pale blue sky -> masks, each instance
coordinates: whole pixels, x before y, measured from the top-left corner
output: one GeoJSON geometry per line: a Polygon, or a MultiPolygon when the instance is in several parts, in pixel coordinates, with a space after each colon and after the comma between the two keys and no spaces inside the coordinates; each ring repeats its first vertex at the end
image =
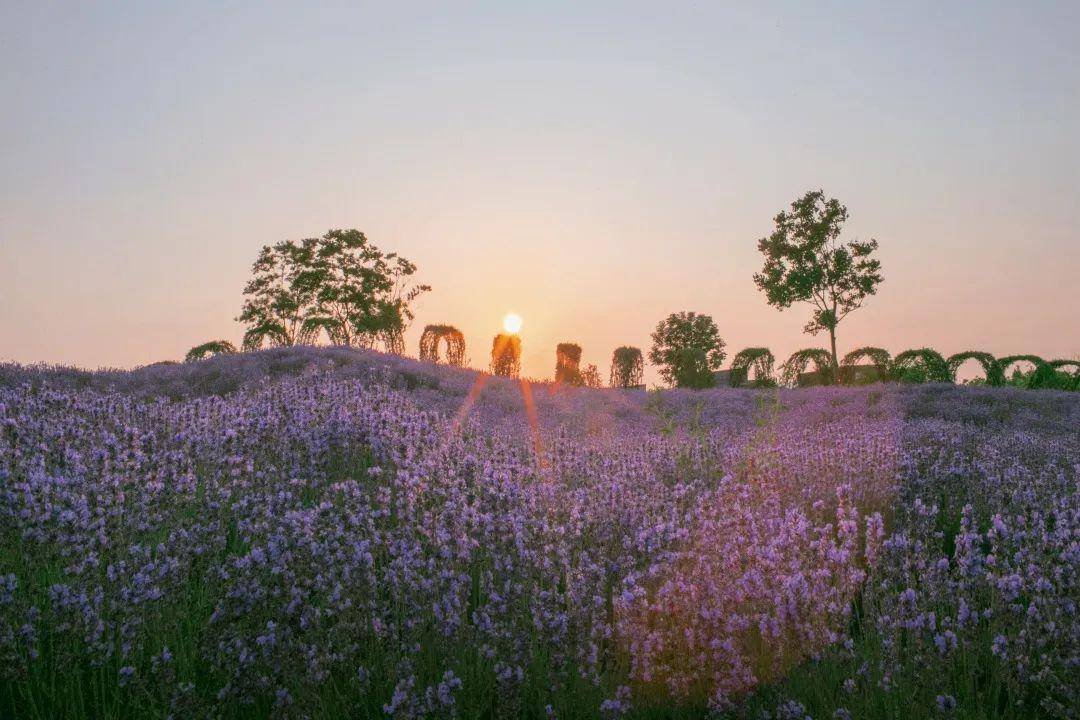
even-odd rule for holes
{"type": "Polygon", "coordinates": [[[807,189],[822,187],[849,205],[849,234],[879,239],[886,280],[878,296],[840,326],[841,349],[876,343],[895,351],[914,346],[1065,356],[1080,353],[1075,300],[1080,272],[1080,3],[754,3],[745,5],[644,3],[340,4],[313,10],[281,5],[4,3],[0,9],[0,359],[128,366],[174,357],[207,338],[239,339],[240,289],[260,245],[352,226],[415,261],[435,291],[421,301],[409,345],[426,322],[453,322],[465,331],[473,364],[482,365],[502,314],[513,309],[524,315],[525,370],[549,376],[558,340],[579,341],[604,373],[614,345],[646,345],[653,325],[670,311],[690,309],[713,314],[732,350],[766,344],[779,355],[825,341],[800,334],[808,312],[769,309],[750,279],[761,263],[755,245],[776,212],[807,189]]]}

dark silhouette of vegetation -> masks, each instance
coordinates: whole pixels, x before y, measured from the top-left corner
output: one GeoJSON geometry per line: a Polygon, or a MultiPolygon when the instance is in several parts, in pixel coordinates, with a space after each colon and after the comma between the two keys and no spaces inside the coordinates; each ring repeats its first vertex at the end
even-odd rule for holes
{"type": "Polygon", "coordinates": [[[454,326],[443,324],[430,324],[425,327],[420,339],[419,359],[435,363],[440,362],[439,343],[446,343],[446,360],[447,364],[460,367],[464,366],[465,356],[465,343],[463,334],[454,326]]]}
{"type": "Polygon", "coordinates": [[[758,247],[766,259],[762,271],[754,275],[755,284],[764,292],[770,305],[784,309],[797,302],[809,302],[815,311],[803,331],[813,335],[822,330],[829,331],[831,364],[835,377],[839,368],[836,346],[836,327],[843,318],[860,307],[867,296],[873,295],[883,279],[880,262],[871,256],[878,246],[876,240],[840,242],[839,237],[843,223],[848,219],[848,209],[833,198],[826,199],[822,190],[808,192],[791,204],[790,211],[781,211],[775,218],[775,229],[771,235],[759,240],[758,247]]]}
{"type": "Polygon", "coordinates": [[[556,350],[555,383],[579,386],[585,384],[579,366],[583,348],[574,343],[558,343],[556,350]]]}
{"type": "Polygon", "coordinates": [[[216,340],[210,341],[194,347],[189,350],[185,357],[185,362],[194,362],[217,354],[234,353],[237,351],[235,346],[227,340],[216,340]]]}
{"type": "Polygon", "coordinates": [[[401,355],[404,350],[404,331],[413,318],[411,302],[431,288],[426,285],[409,285],[409,278],[417,272],[414,264],[394,253],[385,253],[370,242],[361,231],[352,230],[330,230],[323,237],[281,242],[262,249],[252,269],[253,277],[244,288],[245,302],[238,320],[248,326],[244,338],[244,349],[256,349],[265,345],[280,346],[313,343],[322,332],[333,344],[369,348],[380,342],[386,351],[401,355]]]}
{"type": "Polygon", "coordinates": [[[620,388],[635,388],[643,385],[643,357],[640,348],[629,346],[621,346],[614,350],[611,363],[609,382],[611,387],[620,388]]]}
{"type": "Polygon", "coordinates": [[[581,372],[581,376],[583,385],[590,388],[599,388],[603,387],[603,381],[596,365],[590,362],[581,372]]]}
{"type": "Polygon", "coordinates": [[[937,352],[930,348],[920,348],[905,351],[897,355],[893,360],[890,374],[896,380],[903,382],[936,382],[949,383],[954,382],[947,361],[937,352]]]}
{"type": "Polygon", "coordinates": [[[773,376],[775,359],[769,348],[759,348],[746,348],[735,355],[732,361],[729,377],[729,382],[732,387],[738,387],[746,384],[749,380],[751,370],[753,370],[754,380],[750,383],[752,387],[775,387],[777,383],[773,376]]]}
{"type": "Polygon", "coordinates": [[[674,313],[659,323],[652,335],[653,344],[649,356],[650,361],[659,368],[660,374],[667,384],[679,387],[700,388],[712,387],[715,383],[715,372],[719,370],[726,355],[724,351],[725,344],[714,321],[710,316],[691,312],[674,313]]]}
{"type": "Polygon", "coordinates": [[[808,348],[794,352],[782,366],[781,377],[783,384],[790,386],[798,385],[809,364],[814,362],[817,384],[828,385],[833,384],[835,376],[832,365],[832,357],[828,350],[817,348],[808,348]]]}
{"type": "Polygon", "coordinates": [[[981,351],[969,350],[952,355],[946,360],[952,382],[956,382],[956,374],[963,363],[972,359],[978,361],[983,370],[986,385],[993,386],[1000,386],[1004,384],[1005,380],[1001,366],[992,354],[981,351]]]}
{"type": "Polygon", "coordinates": [[[517,378],[520,374],[521,340],[519,335],[499,333],[494,337],[492,346],[490,370],[491,374],[517,378]]]}
{"type": "Polygon", "coordinates": [[[311,244],[284,241],[271,246],[263,246],[252,268],[252,277],[244,287],[245,302],[237,321],[247,325],[243,340],[244,350],[255,350],[264,346],[281,347],[310,343],[310,331],[305,329],[306,314],[315,302],[316,288],[312,278],[304,269],[311,265],[313,250],[311,244]]]}

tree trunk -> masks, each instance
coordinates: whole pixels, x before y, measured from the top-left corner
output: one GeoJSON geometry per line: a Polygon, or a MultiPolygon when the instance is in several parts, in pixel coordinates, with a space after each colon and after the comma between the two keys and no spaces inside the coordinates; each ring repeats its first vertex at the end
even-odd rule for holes
{"type": "Polygon", "coordinates": [[[839,368],[836,343],[835,327],[829,327],[831,347],[832,384],[839,384],[839,368]]]}

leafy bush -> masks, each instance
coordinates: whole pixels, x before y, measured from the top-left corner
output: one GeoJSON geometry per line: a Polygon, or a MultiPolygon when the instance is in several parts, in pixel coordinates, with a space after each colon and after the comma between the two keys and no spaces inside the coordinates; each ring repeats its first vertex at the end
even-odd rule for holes
{"type": "Polygon", "coordinates": [[[615,349],[611,362],[610,377],[610,386],[618,388],[627,388],[638,387],[643,384],[643,359],[641,350],[635,347],[627,346],[622,346],[615,349]]]}
{"type": "Polygon", "coordinates": [[[653,344],[650,353],[650,361],[659,368],[661,376],[669,385],[692,388],[712,387],[715,382],[714,373],[719,370],[726,355],[724,350],[725,344],[714,321],[710,316],[691,312],[672,313],[658,324],[652,335],[653,344]]]}

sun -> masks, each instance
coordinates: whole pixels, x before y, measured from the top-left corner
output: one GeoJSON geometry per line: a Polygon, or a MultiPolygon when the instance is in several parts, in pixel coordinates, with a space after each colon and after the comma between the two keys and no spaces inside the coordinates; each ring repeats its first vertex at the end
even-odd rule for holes
{"type": "Polygon", "coordinates": [[[503,327],[506,332],[512,334],[517,334],[521,329],[523,322],[522,318],[515,313],[510,312],[503,318],[503,327]]]}

